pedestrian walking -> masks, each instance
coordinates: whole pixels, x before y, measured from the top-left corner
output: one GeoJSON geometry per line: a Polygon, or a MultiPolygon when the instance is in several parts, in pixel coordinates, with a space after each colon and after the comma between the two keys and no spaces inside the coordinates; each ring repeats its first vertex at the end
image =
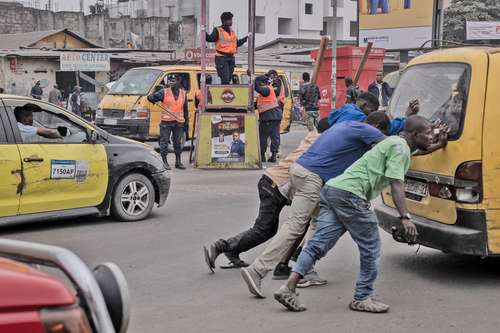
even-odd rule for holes
{"type": "Polygon", "coordinates": [[[257,186],[260,201],[258,214],[253,227],[234,236],[224,239],[220,239],[208,246],[204,248],[205,261],[212,271],[215,269],[215,263],[218,256],[223,253],[229,259],[229,264],[222,268],[245,267],[249,265],[240,259],[239,255],[265,242],[274,236],[278,230],[280,213],[285,205],[290,205],[292,198],[289,188],[289,168],[316,140],[320,134],[311,126],[308,133],[296,149],[283,159],[277,164],[267,168],[265,172],[260,179],[257,186]]]}
{"type": "Polygon", "coordinates": [[[329,180],[321,192],[320,211],[315,233],[302,251],[286,284],[277,290],[274,294],[275,299],[291,311],[304,311],[307,307],[301,303],[295,290],[297,283],[310,269],[318,259],[325,256],[345,232],[349,232],[360,251],[360,271],[353,300],[348,304],[351,310],[377,313],[388,312],[389,306],[373,299],[374,290],[373,286],[377,276],[380,253],[380,240],[376,215],[370,208],[370,201],[379,196],[383,189],[390,186],[393,200],[400,215],[404,235],[409,242],[414,242],[418,235],[417,229],[412,222],[406,206],[404,184],[405,175],[409,168],[412,154],[418,150],[429,153],[443,147],[446,143],[446,136],[441,136],[439,143],[432,148],[433,130],[429,121],[419,116],[411,116],[406,121],[404,130],[397,136],[390,136],[377,145],[348,168],[340,175],[329,180]]]}
{"type": "Polygon", "coordinates": [[[185,133],[185,129],[188,123],[188,107],[187,103],[186,92],[182,87],[181,82],[181,78],[176,75],[170,77],[171,82],[170,87],[158,91],[148,96],[148,100],[153,103],[161,102],[162,110],[161,114],[160,133],[159,143],[160,147],[160,153],[166,168],[169,170],[171,169],[167,159],[168,151],[168,145],[171,135],[175,154],[175,168],[180,169],[186,169],[181,160],[182,146],[182,137],[185,133]]]}
{"type": "Polygon", "coordinates": [[[282,107],[281,107],[273,85],[273,75],[264,75],[256,78],[254,85],[254,87],[257,93],[257,109],[259,116],[259,132],[260,144],[261,160],[266,162],[266,153],[268,145],[268,139],[272,140],[270,148],[271,152],[271,156],[267,161],[272,163],[276,162],[280,144],[280,125],[282,117],[282,107]]]}
{"type": "Polygon", "coordinates": [[[378,98],[381,110],[385,110],[387,108],[389,99],[392,97],[393,90],[387,82],[383,81],[383,72],[377,72],[376,76],[376,80],[370,84],[368,88],[368,92],[372,93],[374,95],[378,98]]]}
{"type": "Polygon", "coordinates": [[[71,112],[78,116],[82,116],[81,109],[81,87],[77,86],[75,86],[72,93],[69,98],[68,101],[69,108],[71,112]]]}
{"type": "Polygon", "coordinates": [[[236,33],[232,30],[233,20],[233,14],[230,12],[224,12],[221,16],[221,21],[222,25],[214,28],[211,34],[206,34],[206,41],[215,43],[216,54],[215,59],[216,70],[221,80],[221,84],[227,85],[231,83],[235,66],[235,55],[237,51],[237,48],[241,46],[247,42],[248,36],[238,40],[236,33]]]}
{"type": "Polygon", "coordinates": [[[303,84],[300,90],[299,97],[300,95],[300,103],[304,108],[306,113],[307,119],[306,121],[311,123],[316,127],[319,120],[319,107],[320,91],[318,85],[310,83],[310,74],[305,71],[302,75],[303,84]]]}
{"type": "Polygon", "coordinates": [[[351,77],[346,77],[345,79],[346,93],[346,103],[355,103],[356,99],[359,94],[359,87],[355,86],[353,81],[351,77]]]}
{"type": "Polygon", "coordinates": [[[48,98],[49,103],[56,104],[54,105],[61,106],[62,97],[62,93],[61,92],[58,88],[58,84],[54,85],[52,90],[49,93],[49,100],[48,98]]]}
{"type": "Polygon", "coordinates": [[[31,92],[30,93],[31,97],[36,99],[41,100],[43,95],[43,90],[41,87],[41,83],[40,81],[36,81],[35,85],[31,88],[31,92]]]}
{"type": "MultiPolygon", "coordinates": [[[[370,149],[372,145],[383,140],[385,136],[379,129],[385,132],[389,130],[390,124],[389,119],[385,113],[378,112],[370,115],[365,124],[355,121],[336,124],[323,133],[302,157],[290,167],[290,182],[291,190],[294,194],[289,213],[289,217],[264,251],[248,268],[243,268],[241,272],[250,292],[257,297],[264,297],[261,288],[261,283],[264,278],[279,261],[292,250],[294,245],[303,236],[312,216],[311,228],[314,228],[314,218],[319,200],[319,194],[324,182],[326,175],[339,175],[352,163],[370,149]],[[320,159],[323,164],[318,161],[319,168],[311,168],[311,160],[316,152],[325,149],[325,155],[320,159]]],[[[317,281],[321,280],[316,273],[311,273],[317,281]]]]}

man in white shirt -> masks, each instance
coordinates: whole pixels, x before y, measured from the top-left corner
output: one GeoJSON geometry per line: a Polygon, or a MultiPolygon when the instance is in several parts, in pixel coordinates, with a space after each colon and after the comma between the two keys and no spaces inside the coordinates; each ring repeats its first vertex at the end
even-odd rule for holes
{"type": "Polygon", "coordinates": [[[20,131],[23,142],[31,142],[36,141],[36,137],[39,136],[46,138],[52,139],[56,139],[61,138],[61,134],[56,130],[46,128],[42,127],[37,127],[33,126],[33,111],[41,111],[40,107],[34,104],[26,104],[26,105],[14,108],[14,112],[19,130],[20,131]]]}
{"type": "Polygon", "coordinates": [[[378,98],[379,102],[379,110],[384,110],[387,108],[389,100],[392,96],[393,90],[388,83],[383,81],[383,72],[377,72],[376,76],[376,80],[370,84],[368,88],[368,92],[372,93],[378,98]]]}

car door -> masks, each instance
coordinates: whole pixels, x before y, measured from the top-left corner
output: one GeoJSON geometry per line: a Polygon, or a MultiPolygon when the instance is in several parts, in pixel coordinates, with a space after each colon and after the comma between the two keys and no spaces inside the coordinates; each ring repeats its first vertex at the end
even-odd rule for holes
{"type": "Polygon", "coordinates": [[[20,197],[20,185],[22,184],[21,165],[21,161],[18,148],[14,141],[13,135],[2,102],[0,100],[0,176],[2,179],[0,182],[0,218],[3,217],[13,216],[18,213],[20,197]]]}
{"type": "Polygon", "coordinates": [[[19,213],[25,214],[63,210],[96,206],[103,201],[108,183],[108,163],[105,148],[102,143],[89,143],[88,137],[91,126],[68,112],[47,103],[30,100],[5,99],[4,102],[17,143],[21,160],[24,181],[21,190],[19,213]],[[16,117],[16,112],[30,103],[38,107],[39,111],[33,113],[33,126],[56,130],[67,128],[66,133],[62,130],[64,136],[59,139],[50,139],[35,135],[28,137],[22,137],[16,117]]]}

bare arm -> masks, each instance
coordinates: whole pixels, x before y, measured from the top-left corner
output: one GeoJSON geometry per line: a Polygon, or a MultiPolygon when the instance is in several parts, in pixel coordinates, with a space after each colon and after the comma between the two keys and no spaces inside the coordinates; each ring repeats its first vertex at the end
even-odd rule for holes
{"type": "MultiPolygon", "coordinates": [[[[404,185],[403,181],[395,179],[391,181],[391,191],[393,200],[399,213],[401,217],[404,217],[408,215],[408,212],[406,204],[405,195],[404,185]]],[[[416,227],[409,218],[402,218],[401,221],[403,226],[406,238],[410,241],[415,242],[418,235],[416,227]]]]}
{"type": "Polygon", "coordinates": [[[37,128],[37,135],[41,136],[45,138],[53,139],[57,139],[62,138],[58,131],[50,129],[39,127],[41,128],[37,128]]]}

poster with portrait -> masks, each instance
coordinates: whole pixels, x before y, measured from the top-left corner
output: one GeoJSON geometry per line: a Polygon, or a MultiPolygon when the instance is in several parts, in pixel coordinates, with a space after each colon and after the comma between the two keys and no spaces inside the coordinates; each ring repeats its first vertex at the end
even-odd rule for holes
{"type": "Polygon", "coordinates": [[[211,118],[212,129],[211,142],[211,158],[212,162],[221,163],[240,163],[245,161],[245,120],[244,115],[213,115],[211,118]]]}
{"type": "MultiPolygon", "coordinates": [[[[358,2],[359,18],[359,46],[364,47],[371,41],[374,48],[382,48],[390,50],[418,49],[425,43],[433,38],[433,30],[434,16],[436,4],[436,0],[361,0],[358,2]]],[[[424,47],[432,47],[432,43],[427,43],[424,47]]]]}

